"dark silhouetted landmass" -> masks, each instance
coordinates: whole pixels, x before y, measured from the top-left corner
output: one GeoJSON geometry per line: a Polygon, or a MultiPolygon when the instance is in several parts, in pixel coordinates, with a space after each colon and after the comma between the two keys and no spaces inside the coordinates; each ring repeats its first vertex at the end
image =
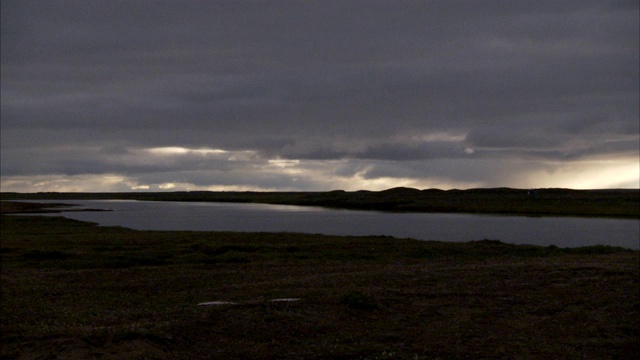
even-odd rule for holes
{"type": "Polygon", "coordinates": [[[183,201],[261,203],[327,207],[349,209],[406,212],[475,213],[510,214],[532,216],[591,216],[640,218],[640,189],[590,190],[553,189],[523,189],[501,188],[458,190],[448,190],[430,189],[422,190],[400,187],[381,191],[362,191],[349,192],[340,190],[324,192],[221,192],[199,191],[177,192],[133,192],[111,193],[1,193],[1,200],[84,199],[126,199],[156,201],[183,201]]]}

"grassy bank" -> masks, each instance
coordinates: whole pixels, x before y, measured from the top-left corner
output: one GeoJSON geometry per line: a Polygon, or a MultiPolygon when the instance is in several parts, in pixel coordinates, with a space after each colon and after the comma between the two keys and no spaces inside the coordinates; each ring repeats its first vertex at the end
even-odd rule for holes
{"type": "MultiPolygon", "coordinates": [[[[462,243],[427,242],[385,237],[344,237],[279,233],[160,232],[103,227],[58,217],[2,216],[0,229],[1,281],[1,358],[197,359],[202,358],[239,359],[255,358],[302,359],[563,358],[637,358],[640,353],[640,287],[639,252],[602,246],[572,249],[509,245],[493,241],[462,243]],[[215,301],[233,302],[225,305],[201,306],[197,304],[215,301]],[[272,299],[300,299],[296,301],[276,301],[272,299]]],[[[29,205],[3,205],[3,212],[34,211],[29,205]]]]}

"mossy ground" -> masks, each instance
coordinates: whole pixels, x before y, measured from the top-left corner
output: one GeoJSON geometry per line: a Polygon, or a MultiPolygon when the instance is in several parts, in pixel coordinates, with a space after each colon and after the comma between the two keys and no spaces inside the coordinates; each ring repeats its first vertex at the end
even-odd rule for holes
{"type": "Polygon", "coordinates": [[[640,354],[640,253],[605,246],[576,249],[509,245],[493,241],[462,243],[429,242],[385,237],[346,237],[277,233],[153,232],[101,227],[58,217],[1,216],[1,358],[116,359],[334,359],[567,358],[637,358],[640,354]],[[204,301],[228,301],[236,303],[219,306],[197,306],[204,301]],[[292,302],[270,302],[279,298],[299,298],[292,302]]]}

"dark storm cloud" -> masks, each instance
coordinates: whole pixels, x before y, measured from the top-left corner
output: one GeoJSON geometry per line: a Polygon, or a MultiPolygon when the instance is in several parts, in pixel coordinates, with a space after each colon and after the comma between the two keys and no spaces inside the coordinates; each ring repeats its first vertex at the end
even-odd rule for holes
{"type": "MultiPolygon", "coordinates": [[[[424,161],[423,166],[412,166],[411,178],[433,176],[434,169],[462,181],[472,181],[475,175],[487,177],[485,172],[474,173],[469,162],[484,159],[509,159],[563,161],[596,157],[638,157],[639,59],[638,3],[634,1],[360,1],[11,1],[2,3],[2,177],[15,175],[116,173],[143,178],[145,174],[218,170],[219,183],[243,182],[260,159],[345,160],[424,161]],[[172,146],[254,152],[253,158],[230,164],[227,158],[191,153],[169,158],[150,155],[144,149],[172,146]],[[470,171],[462,173],[425,163],[442,159],[460,159],[470,171]]],[[[394,166],[399,177],[408,164],[394,166]]],[[[189,179],[190,183],[203,185],[207,180],[189,179]]],[[[280,179],[267,181],[272,188],[280,179]]]]}

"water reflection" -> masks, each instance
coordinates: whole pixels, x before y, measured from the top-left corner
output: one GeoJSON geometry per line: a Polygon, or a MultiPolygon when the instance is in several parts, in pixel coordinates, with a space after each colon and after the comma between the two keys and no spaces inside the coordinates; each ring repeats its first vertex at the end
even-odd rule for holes
{"type": "Polygon", "coordinates": [[[93,222],[106,226],[120,226],[142,230],[238,231],[263,232],[288,232],[319,233],[333,235],[386,235],[401,238],[413,238],[423,240],[458,241],[468,241],[484,239],[495,239],[514,244],[554,245],[562,247],[575,247],[601,244],[639,249],[640,220],[591,218],[551,217],[530,217],[453,214],[397,213],[327,209],[328,208],[262,204],[190,202],[161,202],[106,200],[89,201],[81,200],[50,201],[77,204],[87,208],[98,208],[114,210],[109,212],[63,212],[64,217],[93,222]]]}

